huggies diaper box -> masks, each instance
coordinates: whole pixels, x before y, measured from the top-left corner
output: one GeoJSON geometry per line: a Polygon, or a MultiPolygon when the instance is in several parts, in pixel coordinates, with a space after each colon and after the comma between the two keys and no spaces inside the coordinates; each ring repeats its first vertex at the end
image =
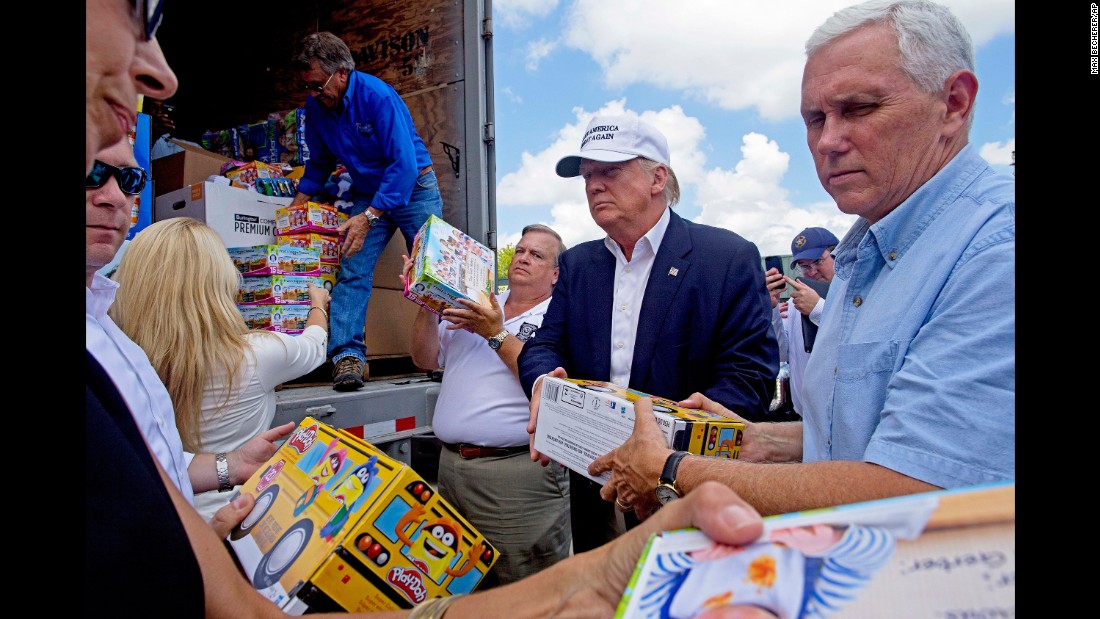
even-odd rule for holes
{"type": "Polygon", "coordinates": [[[489,296],[495,292],[495,256],[491,250],[440,218],[431,215],[415,236],[411,254],[414,265],[411,275],[405,285],[404,296],[438,314],[448,308],[462,308],[457,299],[468,299],[485,306],[490,306],[489,296]]]}
{"type": "Polygon", "coordinates": [[[275,213],[276,223],[275,235],[284,235],[313,232],[332,235],[338,234],[337,230],[340,225],[347,221],[348,217],[343,213],[338,212],[334,206],[315,202],[307,202],[276,209],[275,213]]]}
{"type": "Polygon", "coordinates": [[[546,376],[542,379],[534,446],[537,451],[589,478],[602,484],[608,481],[610,472],[595,478],[587,473],[588,466],[595,459],[618,447],[631,436],[634,426],[634,403],[641,397],[652,397],[654,414],[672,449],[702,455],[733,459],[738,458],[743,438],[744,423],[698,409],[689,409],[678,406],[673,401],[601,381],[557,378],[546,376]]]}
{"type": "Polygon", "coordinates": [[[249,276],[282,274],[293,275],[320,275],[321,252],[316,249],[279,242],[276,246],[270,244],[228,248],[228,252],[234,264],[242,275],[249,276]]]}
{"type": "Polygon", "coordinates": [[[312,283],[317,286],[323,286],[320,277],[314,276],[288,275],[266,275],[241,278],[241,282],[238,288],[238,295],[236,303],[240,305],[310,304],[308,284],[312,283]]]}
{"type": "Polygon", "coordinates": [[[253,587],[283,610],[296,616],[306,611],[365,612],[410,608],[426,599],[472,592],[497,560],[497,550],[408,465],[392,459],[369,443],[307,416],[267,464],[239,489],[256,497],[254,508],[229,535],[229,542],[253,587]]]}

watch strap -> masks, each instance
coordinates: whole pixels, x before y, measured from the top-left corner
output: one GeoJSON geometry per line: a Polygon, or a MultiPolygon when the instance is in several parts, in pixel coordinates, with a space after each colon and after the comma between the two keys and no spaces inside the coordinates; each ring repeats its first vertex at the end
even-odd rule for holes
{"type": "Polygon", "coordinates": [[[676,477],[679,465],[682,459],[690,453],[683,451],[676,451],[669,455],[666,461],[658,483],[673,485],[675,487],[676,477]]]}

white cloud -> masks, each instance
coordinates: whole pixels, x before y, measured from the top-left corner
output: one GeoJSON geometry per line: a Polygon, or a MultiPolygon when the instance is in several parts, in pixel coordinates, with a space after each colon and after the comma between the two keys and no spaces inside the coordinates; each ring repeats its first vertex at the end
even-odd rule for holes
{"type": "MultiPolygon", "coordinates": [[[[781,183],[789,165],[789,155],[781,151],[776,142],[756,132],[744,136],[741,149],[742,159],[732,170],[708,168],[704,152],[706,131],[699,119],[686,115],[680,106],[674,105],[657,111],[641,112],[641,117],[655,126],[669,139],[670,160],[680,182],[682,193],[694,195],[684,203],[703,208],[696,221],[729,229],[756,243],[762,255],[789,253],[790,240],[802,229],[809,226],[823,226],[841,236],[856,218],[840,213],[832,202],[796,207],[791,204],[781,183]]],[[[564,179],[550,173],[561,157],[576,153],[585,127],[593,115],[619,115],[637,112],[628,108],[625,99],[611,100],[594,112],[574,107],[575,121],[560,129],[553,143],[539,153],[523,152],[521,168],[499,180],[497,192],[498,208],[537,207],[550,204],[551,221],[541,221],[556,229],[568,246],[605,236],[589,215],[582,181],[578,178],[564,179]]],[[[518,233],[497,240],[500,246],[518,241],[518,233]]]]}
{"type": "Polygon", "coordinates": [[[531,42],[527,45],[526,60],[525,68],[529,71],[536,71],[540,61],[551,53],[558,46],[556,42],[545,40],[547,39],[541,39],[531,42]]]}
{"type": "Polygon", "coordinates": [[[493,18],[506,26],[517,28],[523,28],[527,26],[532,18],[541,18],[556,10],[559,0],[494,0],[492,7],[493,18]]]}
{"type": "MultiPolygon", "coordinates": [[[[760,2],[756,0],[695,0],[678,4],[673,12],[663,0],[578,0],[567,11],[563,43],[590,54],[603,70],[607,87],[620,88],[635,84],[645,84],[685,93],[732,111],[755,107],[762,118],[776,121],[797,115],[805,39],[833,12],[852,3],[848,0],[788,0],[784,2],[760,2]],[[623,19],[623,15],[640,16],[635,19],[623,19]]],[[[1000,33],[1014,31],[1015,11],[1013,0],[948,0],[948,4],[968,28],[977,46],[1000,33]]]]}
{"type": "Polygon", "coordinates": [[[742,159],[730,170],[715,168],[708,170],[698,190],[697,201],[702,207],[702,212],[694,221],[729,229],[756,243],[762,255],[780,255],[789,253],[790,240],[805,227],[818,226],[827,228],[840,238],[856,218],[841,213],[832,202],[818,203],[799,208],[788,202],[788,192],[780,184],[788,169],[790,158],[789,154],[781,151],[777,143],[758,133],[752,132],[743,136],[741,149],[742,159]]]}
{"type": "Polygon", "coordinates": [[[1000,165],[1007,166],[1013,163],[1013,153],[1015,149],[1015,138],[1011,138],[1006,142],[996,142],[983,144],[980,148],[980,154],[986,161],[992,165],[1000,165]]]}
{"type": "Polygon", "coordinates": [[[507,98],[510,102],[520,104],[518,103],[523,103],[523,98],[514,92],[511,87],[504,87],[497,90],[507,98]]]}

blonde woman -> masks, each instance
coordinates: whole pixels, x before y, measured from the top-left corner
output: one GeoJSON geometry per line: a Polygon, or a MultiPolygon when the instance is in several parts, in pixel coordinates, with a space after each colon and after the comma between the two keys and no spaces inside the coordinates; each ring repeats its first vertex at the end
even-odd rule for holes
{"type": "MultiPolygon", "coordinates": [[[[248,329],[235,303],[240,277],[217,233],[203,222],[183,217],[156,222],[137,234],[127,248],[114,277],[121,286],[109,313],[118,326],[145,351],[173,400],[178,429],[187,452],[231,452],[271,426],[276,408],[275,386],[316,369],[326,360],[329,293],[325,288],[309,284],[310,308],[304,331],[298,336],[248,329]]],[[[207,520],[230,499],[234,487],[223,481],[223,489],[196,494],[195,507],[207,520]]]]}

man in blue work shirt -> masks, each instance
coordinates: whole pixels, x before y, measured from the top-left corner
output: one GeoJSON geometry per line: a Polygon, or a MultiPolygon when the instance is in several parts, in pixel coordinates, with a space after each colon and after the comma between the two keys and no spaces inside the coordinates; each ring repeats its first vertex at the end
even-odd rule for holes
{"type": "Polygon", "coordinates": [[[378,258],[397,228],[402,232],[410,251],[415,234],[431,214],[442,217],[442,200],[428,150],[416,130],[407,106],[392,86],[374,76],[357,70],[348,45],[328,31],[305,36],[293,58],[293,68],[311,95],[305,103],[306,126],[305,137],[310,155],[293,204],[302,203],[321,193],[328,178],[339,163],[346,167],[352,179],[352,207],[347,221],[338,230],[347,236],[341,248],[340,271],[331,295],[329,355],[333,363],[333,389],[340,391],[355,391],[363,386],[366,351],[364,336],[365,315],[372,290],[374,269],[378,258]]]}

